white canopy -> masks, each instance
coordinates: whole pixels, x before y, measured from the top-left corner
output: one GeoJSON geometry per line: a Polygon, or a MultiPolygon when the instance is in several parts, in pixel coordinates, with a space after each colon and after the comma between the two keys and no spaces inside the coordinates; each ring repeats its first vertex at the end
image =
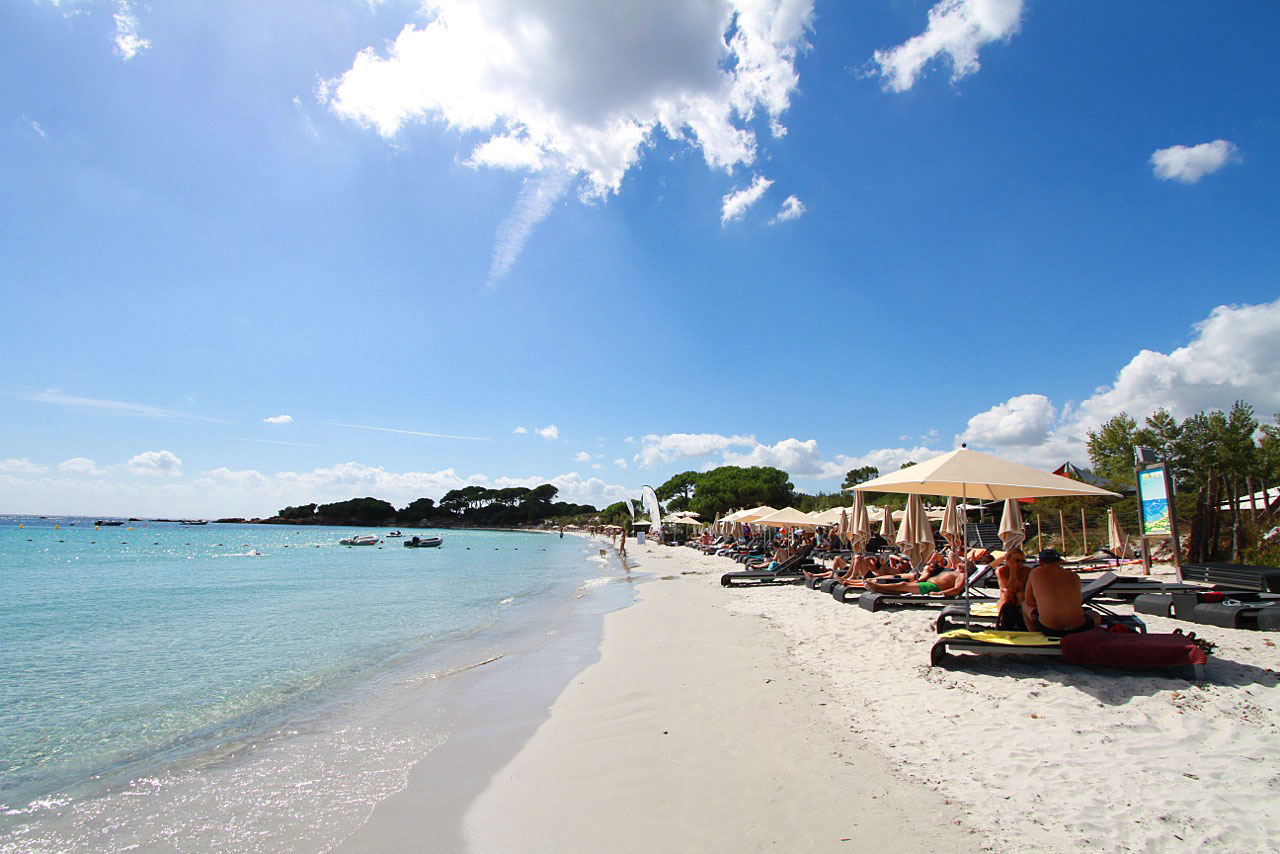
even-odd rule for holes
{"type": "Polygon", "coordinates": [[[793,507],[788,507],[757,519],[755,524],[777,528],[784,527],[800,527],[813,528],[819,524],[813,517],[793,507]]]}

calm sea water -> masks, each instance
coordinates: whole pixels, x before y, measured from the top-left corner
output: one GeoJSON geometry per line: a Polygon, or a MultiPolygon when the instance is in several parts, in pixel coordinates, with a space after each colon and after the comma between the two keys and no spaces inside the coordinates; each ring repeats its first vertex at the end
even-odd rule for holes
{"type": "Polygon", "coordinates": [[[621,576],[621,569],[598,556],[599,542],[529,533],[447,531],[442,549],[407,549],[394,538],[377,547],[344,548],[337,540],[361,531],[335,528],[139,523],[96,529],[93,519],[0,517],[0,850],[124,850],[132,846],[178,850],[322,850],[380,799],[401,786],[407,769],[449,736],[448,687],[452,674],[533,645],[575,614],[573,602],[621,576]]]}

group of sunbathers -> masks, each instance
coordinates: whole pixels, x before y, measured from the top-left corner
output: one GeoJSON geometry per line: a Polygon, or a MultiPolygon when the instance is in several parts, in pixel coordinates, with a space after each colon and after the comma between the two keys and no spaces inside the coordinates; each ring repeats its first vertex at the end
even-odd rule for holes
{"type": "Polygon", "coordinates": [[[941,552],[936,552],[918,571],[914,570],[909,559],[901,555],[854,554],[847,564],[842,556],[835,557],[831,570],[816,572],[804,571],[805,576],[811,579],[832,578],[843,584],[863,587],[874,592],[936,594],[953,597],[963,591],[967,574],[975,565],[970,557],[961,557],[960,549],[948,549],[941,552]]]}

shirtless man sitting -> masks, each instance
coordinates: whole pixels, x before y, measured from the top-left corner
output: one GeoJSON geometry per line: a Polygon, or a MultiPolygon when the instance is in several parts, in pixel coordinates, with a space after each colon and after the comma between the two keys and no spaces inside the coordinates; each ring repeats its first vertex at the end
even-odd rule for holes
{"type": "Polygon", "coordinates": [[[997,602],[997,627],[1004,630],[1014,630],[1025,631],[1026,627],[1021,608],[1029,572],[1024,552],[1016,547],[996,557],[992,564],[996,569],[1000,593],[997,602]]]}
{"type": "Polygon", "coordinates": [[[1021,607],[1027,628],[1032,631],[1039,631],[1052,637],[1059,637],[1092,629],[1096,626],[1096,614],[1083,608],[1079,576],[1062,566],[1060,555],[1054,549],[1047,549],[1039,553],[1039,565],[1029,572],[1021,607]]]}
{"type": "Polygon", "coordinates": [[[864,582],[865,589],[880,593],[914,593],[928,595],[937,593],[945,597],[952,597],[960,594],[964,590],[966,575],[964,571],[948,569],[933,575],[927,581],[917,581],[885,582],[868,579],[864,582]]]}

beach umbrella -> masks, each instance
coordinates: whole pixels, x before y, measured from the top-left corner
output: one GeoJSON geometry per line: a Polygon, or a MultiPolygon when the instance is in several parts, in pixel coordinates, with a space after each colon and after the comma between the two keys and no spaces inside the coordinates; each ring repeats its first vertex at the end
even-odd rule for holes
{"type": "Polygon", "coordinates": [[[882,507],[881,534],[887,542],[894,542],[895,538],[895,531],[893,515],[892,511],[887,507],[882,507]]]}
{"type": "MultiPolygon", "coordinates": [[[[1115,493],[1078,481],[1009,461],[963,447],[935,458],[850,487],[853,491],[862,491],[954,496],[962,499],[975,498],[987,500],[1065,496],[1096,495],[1120,497],[1115,493]]],[[[967,584],[965,588],[967,614],[969,592],[967,584]]]]}
{"type": "Polygon", "coordinates": [[[839,520],[837,524],[836,531],[838,539],[844,542],[848,542],[849,538],[849,513],[842,506],[839,520]]]}
{"type": "Polygon", "coordinates": [[[1129,557],[1128,540],[1121,530],[1114,508],[1108,508],[1108,537],[1110,550],[1120,557],[1125,558],[1129,557]]]}
{"type": "Polygon", "coordinates": [[[964,533],[960,520],[960,516],[957,510],[955,497],[949,497],[944,512],[940,532],[953,550],[958,549],[962,544],[964,537],[964,533]]]}
{"type": "Polygon", "coordinates": [[[757,519],[756,521],[758,525],[778,528],[815,528],[819,524],[814,517],[793,507],[788,507],[757,519]]]}
{"type": "Polygon", "coordinates": [[[763,517],[778,511],[767,505],[763,505],[758,507],[747,510],[739,511],[738,517],[735,521],[741,523],[757,523],[763,517]]]}
{"type": "Polygon", "coordinates": [[[865,547],[871,536],[870,523],[868,517],[864,493],[858,492],[855,496],[852,516],[849,523],[849,538],[852,550],[854,554],[864,553],[865,547]]]}
{"type": "Polygon", "coordinates": [[[1004,507],[998,531],[999,536],[1006,550],[1010,550],[1021,547],[1025,539],[1025,528],[1018,501],[1013,498],[1007,498],[1004,503],[1004,507]]]}
{"type": "Polygon", "coordinates": [[[897,535],[897,542],[902,552],[911,562],[913,569],[918,571],[936,550],[932,529],[924,510],[922,497],[918,494],[911,494],[908,498],[902,525],[897,535]]]}

